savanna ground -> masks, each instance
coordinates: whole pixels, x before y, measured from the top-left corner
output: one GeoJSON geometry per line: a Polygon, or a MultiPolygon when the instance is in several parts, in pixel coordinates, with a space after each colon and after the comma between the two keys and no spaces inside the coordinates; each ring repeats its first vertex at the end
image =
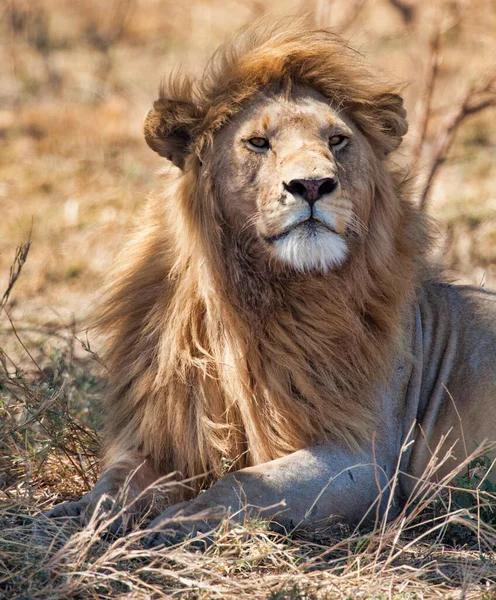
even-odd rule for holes
{"type": "MultiPolygon", "coordinates": [[[[248,598],[287,599],[340,598],[496,598],[496,515],[492,509],[492,485],[484,478],[488,465],[483,448],[481,459],[470,458],[453,485],[442,488],[420,483],[418,499],[391,524],[378,523],[374,530],[275,533],[259,522],[219,530],[206,553],[185,545],[148,553],[139,542],[140,529],[121,539],[103,535],[108,517],[93,521],[83,530],[60,531],[50,539],[36,533],[35,516],[58,502],[74,499],[90,487],[98,476],[99,402],[105,386],[105,367],[94,348],[99,342],[87,337],[83,323],[136,211],[158,184],[153,174],[162,163],[144,144],[141,129],[143,116],[154,98],[161,76],[178,64],[198,72],[205,58],[228,33],[262,14],[270,5],[262,0],[83,0],[6,0],[0,7],[0,299],[0,371],[0,598],[10,598],[248,598]]],[[[438,220],[439,236],[437,251],[457,279],[496,287],[496,5],[494,0],[318,0],[313,3],[271,1],[270,10],[277,15],[311,10],[318,24],[334,27],[388,74],[407,83],[405,97],[412,128],[397,160],[413,162],[421,177],[415,191],[419,202],[438,220]]]]}

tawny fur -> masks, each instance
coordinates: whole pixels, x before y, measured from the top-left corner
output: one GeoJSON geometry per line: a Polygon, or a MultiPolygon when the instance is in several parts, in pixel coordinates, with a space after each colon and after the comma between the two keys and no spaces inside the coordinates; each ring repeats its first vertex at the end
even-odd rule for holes
{"type": "Polygon", "coordinates": [[[426,271],[424,256],[429,241],[425,223],[407,197],[406,173],[393,169],[384,156],[397,148],[406,129],[405,115],[393,86],[382,84],[345,43],[327,31],[304,29],[300,21],[282,26],[250,28],[219,51],[197,83],[178,75],[166,84],[145,126],[150,145],[161,135],[177,132],[176,145],[163,151],[182,167],[181,153],[187,150],[183,173],[166,176],[164,197],[150,202],[131,241],[121,256],[121,266],[112,282],[97,324],[110,337],[107,358],[110,376],[106,405],[106,461],[108,465],[126,453],[138,452],[147,458],[159,474],[177,470],[187,477],[208,473],[220,476],[228,463],[238,469],[280,457],[325,438],[338,439],[356,448],[373,433],[377,421],[376,392],[390,374],[396,356],[402,352],[401,330],[404,313],[426,271]],[[367,236],[353,250],[346,265],[334,272],[310,274],[284,269],[255,255],[248,237],[225,230],[213,173],[221,157],[213,155],[213,136],[262,89],[290,90],[294,85],[312,88],[348,114],[369,142],[373,179],[370,183],[373,195],[367,236]],[[171,111],[167,110],[171,99],[183,102],[171,111]]]}

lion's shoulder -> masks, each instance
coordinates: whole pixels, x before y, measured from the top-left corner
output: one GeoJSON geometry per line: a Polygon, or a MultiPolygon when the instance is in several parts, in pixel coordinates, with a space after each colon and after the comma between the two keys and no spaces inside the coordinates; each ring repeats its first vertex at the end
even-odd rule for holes
{"type": "Polygon", "coordinates": [[[423,287],[421,294],[421,303],[424,307],[428,304],[432,310],[439,314],[443,313],[451,319],[458,318],[458,324],[462,324],[466,321],[470,323],[470,327],[474,325],[474,320],[487,318],[493,316],[491,323],[494,328],[496,328],[496,322],[494,318],[496,314],[496,291],[471,285],[465,285],[442,282],[430,282],[423,287]]]}
{"type": "Polygon", "coordinates": [[[475,286],[440,283],[431,283],[423,288],[419,301],[422,329],[424,362],[428,367],[429,372],[444,373],[445,384],[450,378],[447,373],[454,372],[465,374],[469,368],[479,373],[482,380],[486,375],[492,380],[495,374],[494,365],[496,361],[496,292],[475,286]]]}

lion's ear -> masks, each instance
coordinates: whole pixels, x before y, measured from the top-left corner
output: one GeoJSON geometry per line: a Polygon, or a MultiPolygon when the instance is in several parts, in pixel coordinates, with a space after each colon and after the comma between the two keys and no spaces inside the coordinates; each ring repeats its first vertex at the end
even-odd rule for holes
{"type": "Polygon", "coordinates": [[[380,122],[383,136],[384,153],[386,156],[391,152],[397,149],[401,143],[403,137],[408,131],[407,113],[403,105],[403,98],[397,94],[388,93],[379,95],[375,100],[375,104],[380,122]]]}
{"type": "Polygon", "coordinates": [[[174,100],[160,97],[154,104],[152,109],[147,113],[144,123],[144,133],[145,139],[149,146],[160,155],[170,160],[177,166],[182,169],[192,141],[193,131],[200,118],[199,110],[191,102],[180,100],[174,100]]]}

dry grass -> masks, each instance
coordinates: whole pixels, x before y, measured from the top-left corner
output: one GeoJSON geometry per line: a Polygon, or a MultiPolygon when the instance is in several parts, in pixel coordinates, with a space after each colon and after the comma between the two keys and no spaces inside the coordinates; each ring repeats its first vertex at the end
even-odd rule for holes
{"type": "MultiPolygon", "coordinates": [[[[134,212],[154,186],[153,172],[161,163],[142,141],[141,120],[154,97],[161,76],[178,63],[198,71],[204,58],[228,32],[261,14],[269,4],[257,0],[193,0],[185,4],[164,0],[89,0],[79,4],[67,0],[7,0],[0,8],[0,278],[0,311],[0,598],[160,598],[173,595],[186,598],[269,598],[273,600],[323,598],[496,598],[496,568],[492,555],[496,539],[491,486],[482,477],[487,465],[465,467],[457,485],[436,487],[421,482],[417,501],[391,523],[380,523],[371,531],[271,532],[265,524],[252,522],[234,528],[220,527],[206,553],[187,544],[150,553],[140,544],[140,528],[120,539],[102,535],[109,517],[100,517],[82,530],[60,530],[50,542],[33,524],[34,517],[55,503],[76,498],[90,487],[98,475],[98,402],[104,392],[105,371],[81,326],[134,212]],[[31,248],[23,248],[10,273],[16,248],[30,237],[31,248]]],[[[425,205],[439,221],[441,236],[439,251],[464,280],[496,286],[496,131],[494,107],[467,115],[450,131],[465,103],[492,101],[491,77],[496,67],[496,10],[491,0],[393,0],[315,0],[313,6],[276,0],[269,6],[277,14],[313,9],[317,23],[336,27],[384,70],[409,83],[405,93],[412,127],[398,161],[413,155],[420,172],[419,199],[424,195],[429,174],[433,174],[425,205]]]]}
{"type": "Polygon", "coordinates": [[[43,371],[22,372],[8,364],[9,358],[4,354],[5,372],[1,380],[4,402],[0,454],[3,470],[0,521],[0,597],[25,599],[110,598],[248,598],[286,599],[337,598],[472,598],[494,598],[496,567],[492,557],[496,539],[493,487],[485,480],[488,464],[478,457],[496,450],[496,444],[482,446],[469,456],[460,470],[463,476],[450,485],[452,473],[437,485],[428,482],[450,452],[440,445],[417,488],[415,501],[411,501],[393,522],[379,521],[372,530],[323,529],[314,533],[270,531],[266,523],[253,521],[231,527],[226,523],[210,535],[213,541],[206,551],[198,551],[194,539],[169,549],[147,551],[141,543],[146,518],[124,537],[112,537],[106,530],[121,513],[101,513],[85,527],[40,523],[38,514],[56,502],[80,496],[97,478],[96,453],[98,442],[94,429],[82,420],[88,402],[98,394],[99,381],[88,379],[88,373],[101,370],[96,358],[91,356],[89,365],[74,358],[68,332],[67,343],[43,371]]]}

